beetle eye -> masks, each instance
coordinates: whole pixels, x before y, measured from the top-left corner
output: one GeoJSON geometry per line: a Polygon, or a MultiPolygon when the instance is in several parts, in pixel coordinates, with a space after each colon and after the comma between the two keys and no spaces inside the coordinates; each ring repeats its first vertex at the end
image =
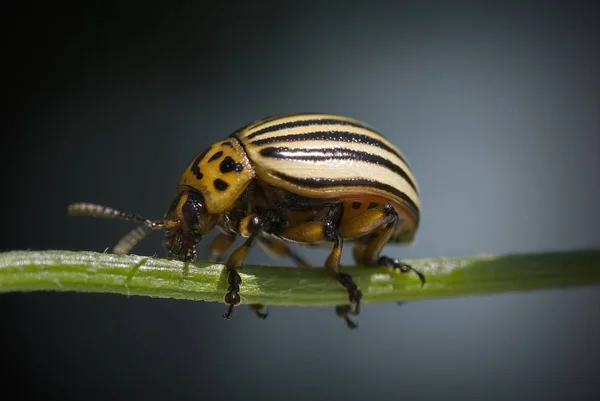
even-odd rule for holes
{"type": "Polygon", "coordinates": [[[195,229],[198,226],[200,217],[203,211],[203,198],[198,193],[190,192],[186,201],[182,206],[181,213],[186,226],[191,229],[195,229]]]}
{"type": "Polygon", "coordinates": [[[186,202],[182,207],[182,212],[183,218],[187,227],[192,228],[197,224],[198,218],[197,213],[193,204],[189,202],[186,202]]]}

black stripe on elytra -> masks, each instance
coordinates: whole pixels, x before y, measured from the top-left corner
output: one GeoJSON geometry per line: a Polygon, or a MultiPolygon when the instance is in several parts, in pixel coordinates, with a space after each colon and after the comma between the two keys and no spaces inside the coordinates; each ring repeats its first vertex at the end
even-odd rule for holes
{"type": "Polygon", "coordinates": [[[223,155],[223,151],[218,151],[209,158],[208,162],[210,162],[214,161],[218,159],[223,155]]]}
{"type": "Polygon", "coordinates": [[[226,156],[220,164],[220,169],[221,173],[227,173],[235,171],[235,172],[239,172],[243,170],[243,165],[240,163],[235,162],[234,159],[229,156],[226,156]]]}
{"type": "Polygon", "coordinates": [[[249,140],[262,135],[284,129],[289,129],[299,127],[327,125],[340,125],[351,126],[366,129],[375,132],[373,129],[364,124],[332,118],[327,118],[325,119],[296,120],[274,125],[260,129],[248,135],[245,139],[249,140]]]}
{"type": "Polygon", "coordinates": [[[397,174],[407,181],[417,194],[418,192],[415,184],[403,169],[389,160],[377,155],[366,152],[340,148],[325,148],[311,149],[278,147],[267,147],[260,150],[260,154],[265,157],[277,158],[287,160],[324,161],[333,159],[340,160],[357,160],[369,163],[383,166],[397,174]]]}
{"type": "Polygon", "coordinates": [[[201,161],[209,151],[210,151],[211,147],[208,147],[208,148],[198,155],[194,160],[192,164],[190,169],[197,179],[200,180],[203,178],[203,174],[200,170],[200,163],[201,161]]]}
{"type": "Polygon", "coordinates": [[[415,217],[418,221],[419,215],[419,209],[412,199],[403,192],[389,185],[374,181],[363,179],[336,179],[314,178],[300,178],[294,177],[281,173],[274,174],[279,178],[294,185],[317,189],[340,186],[358,186],[371,187],[379,189],[392,194],[393,195],[402,200],[409,210],[415,217]]]}
{"type": "Polygon", "coordinates": [[[222,142],[221,145],[222,146],[226,146],[232,148],[233,146],[231,142],[227,141],[226,142],[222,142]]]}
{"type": "Polygon", "coordinates": [[[291,134],[255,140],[250,143],[257,146],[282,142],[292,142],[318,140],[329,141],[336,141],[348,143],[357,143],[375,146],[394,154],[408,166],[410,165],[400,152],[377,139],[363,134],[339,131],[315,131],[313,132],[297,134],[291,134]]]}

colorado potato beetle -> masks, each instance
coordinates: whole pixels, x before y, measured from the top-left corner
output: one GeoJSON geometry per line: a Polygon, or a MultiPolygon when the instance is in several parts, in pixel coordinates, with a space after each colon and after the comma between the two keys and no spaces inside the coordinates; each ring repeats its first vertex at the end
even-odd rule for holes
{"type": "MultiPolygon", "coordinates": [[[[205,234],[217,227],[222,231],[211,243],[211,256],[216,261],[220,260],[238,235],[247,239],[227,259],[228,289],[223,301],[228,305],[224,318],[230,318],[234,307],[240,303],[241,278],[237,272],[242,266],[251,246],[257,242],[273,255],[290,257],[300,267],[310,267],[308,263],[288,247],[288,242],[308,244],[332,243],[332,250],[325,262],[325,269],[347,290],[349,304],[336,307],[336,312],[352,328],[357,325],[347,315],[359,315],[362,294],[350,275],[339,270],[343,243],[349,241],[354,242],[353,255],[357,264],[376,266],[389,266],[404,272],[414,271],[424,284],[424,275],[399,260],[379,255],[386,243],[408,243],[412,241],[419,225],[420,203],[417,182],[405,157],[390,141],[365,123],[352,118],[327,114],[289,114],[269,117],[242,127],[226,138],[213,144],[193,158],[181,175],[174,200],[162,220],[153,221],[140,216],[89,203],[74,203],[67,208],[70,214],[131,220],[144,223],[123,237],[114,248],[115,253],[126,254],[152,230],[163,229],[165,233],[165,244],[170,256],[183,261],[193,260],[196,255],[195,248],[205,234]]],[[[250,305],[260,318],[266,317],[266,305],[250,305]]]]}

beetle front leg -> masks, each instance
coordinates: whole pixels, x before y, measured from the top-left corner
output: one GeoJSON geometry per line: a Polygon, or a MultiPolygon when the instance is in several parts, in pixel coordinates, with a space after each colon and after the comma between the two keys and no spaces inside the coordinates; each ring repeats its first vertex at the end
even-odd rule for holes
{"type": "Polygon", "coordinates": [[[240,297],[239,293],[242,280],[236,270],[242,267],[245,260],[252,245],[263,229],[265,224],[264,220],[257,215],[250,215],[243,219],[242,224],[244,224],[244,232],[248,237],[246,241],[231,254],[226,263],[226,267],[228,271],[228,291],[224,298],[225,303],[228,304],[228,308],[223,317],[227,319],[231,318],[234,306],[240,304],[240,297]]]}
{"type": "MultiPolygon", "coordinates": [[[[227,319],[231,318],[234,306],[238,305],[241,299],[239,295],[240,287],[242,280],[236,270],[242,267],[250,249],[254,243],[263,233],[267,229],[280,222],[281,218],[277,211],[269,210],[259,216],[256,214],[251,214],[245,217],[241,220],[237,229],[238,234],[248,239],[231,254],[226,263],[226,267],[228,271],[228,291],[225,297],[225,302],[229,306],[223,317],[227,319]]],[[[262,320],[268,316],[266,306],[259,304],[253,304],[249,306],[262,320]]]]}

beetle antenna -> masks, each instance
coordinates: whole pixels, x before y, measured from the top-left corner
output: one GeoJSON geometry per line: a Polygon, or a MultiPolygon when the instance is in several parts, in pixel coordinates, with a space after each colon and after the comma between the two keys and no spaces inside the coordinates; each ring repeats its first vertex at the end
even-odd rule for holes
{"type": "Polygon", "coordinates": [[[148,235],[150,231],[164,228],[164,221],[160,220],[151,220],[140,215],[121,211],[105,206],[89,203],[74,203],[68,206],[68,214],[76,216],[88,216],[102,218],[112,218],[143,223],[143,225],[135,228],[125,235],[113,248],[113,252],[117,254],[128,254],[134,246],[148,235]]]}
{"type": "Polygon", "coordinates": [[[147,236],[152,230],[149,226],[145,225],[137,227],[129,232],[119,240],[119,241],[113,248],[113,253],[118,254],[129,254],[133,247],[147,236]]]}
{"type": "Polygon", "coordinates": [[[140,215],[121,211],[105,206],[89,203],[73,203],[68,206],[68,215],[87,216],[105,218],[112,218],[138,222],[142,223],[150,229],[162,229],[164,225],[163,220],[157,220],[153,221],[140,215]]]}

